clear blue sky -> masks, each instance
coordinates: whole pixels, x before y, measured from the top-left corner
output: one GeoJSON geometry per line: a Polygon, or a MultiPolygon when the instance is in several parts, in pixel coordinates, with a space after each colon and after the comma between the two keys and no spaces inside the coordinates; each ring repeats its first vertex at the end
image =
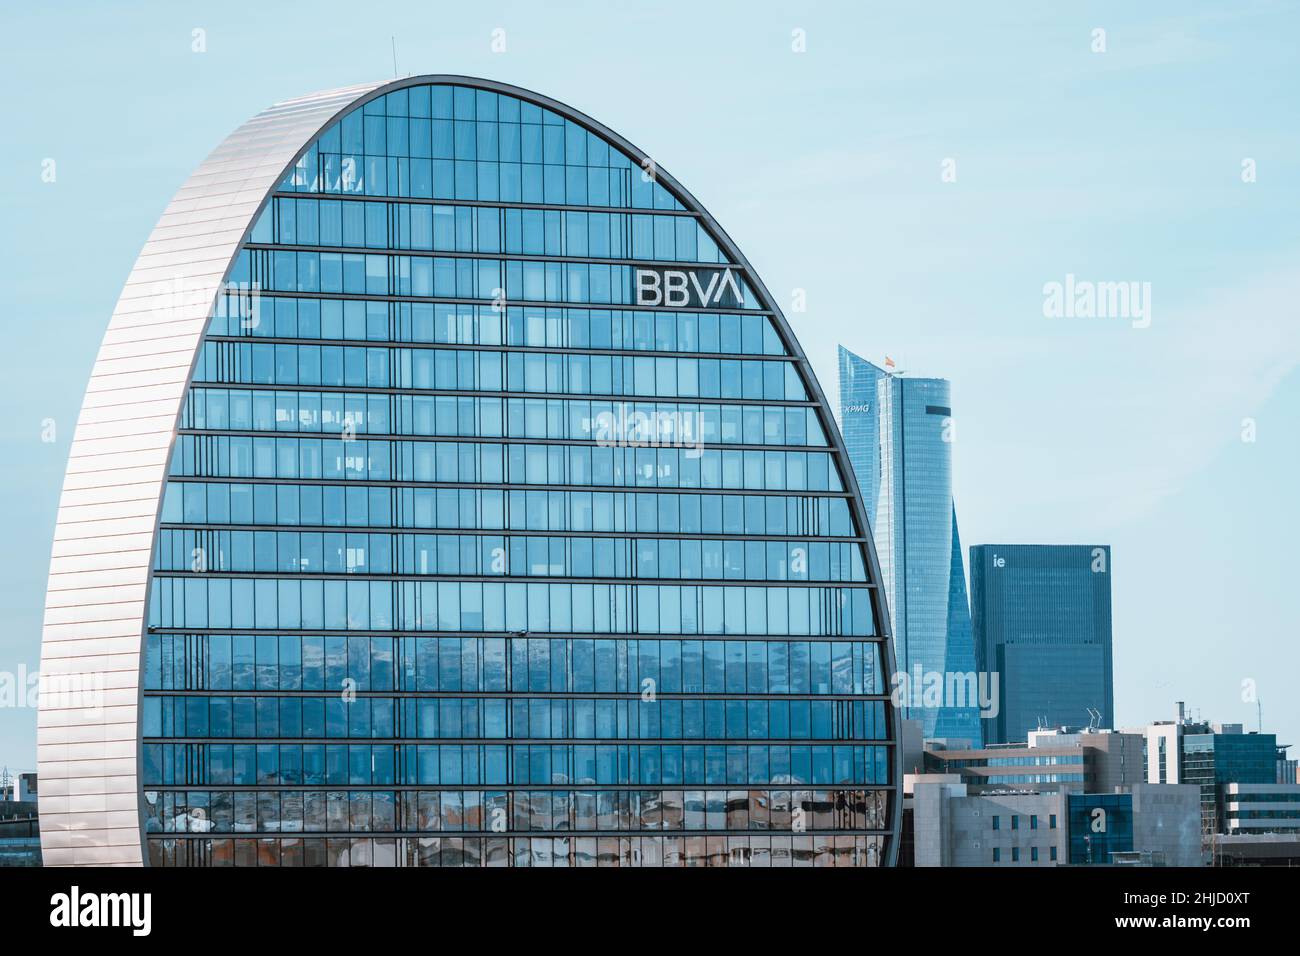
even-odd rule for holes
{"type": "MultiPolygon", "coordinates": [[[[155,220],[190,170],[235,126],[273,101],[393,74],[391,37],[396,35],[399,72],[477,74],[536,89],[597,117],[649,152],[715,214],[781,299],[806,289],[808,311],[789,315],[829,394],[835,394],[835,344],[954,382],[956,495],[964,542],[1110,543],[1114,548],[1116,707],[1120,726],[1168,716],[1180,697],[1211,719],[1255,723],[1255,706],[1242,701],[1241,681],[1256,680],[1267,729],[1300,744],[1300,698],[1289,685],[1300,668],[1300,588],[1291,580],[1300,525],[1295,476],[1299,473],[1300,113],[1300,11],[1295,3],[815,3],[615,3],[223,2],[61,3],[11,5],[0,40],[5,150],[0,150],[0,275],[5,301],[3,488],[9,541],[0,552],[0,671],[37,668],[44,585],[62,472],[86,377],[122,283],[155,220]],[[1151,282],[1152,326],[1136,330],[1123,320],[1044,318],[1043,285],[1072,274],[1086,280],[1151,282]],[[57,421],[58,442],[40,442],[43,419],[57,421]],[[191,52],[193,28],[206,30],[207,53],[191,52]],[[1256,160],[1257,182],[1241,182],[1242,159],[1256,160]],[[1239,440],[1246,417],[1258,423],[1255,443],[1239,440]],[[806,31],[806,53],[792,53],[792,30],[806,31]],[[941,182],[941,162],[956,160],[956,182],[941,182]],[[1105,29],[1106,53],[1092,53],[1094,28],[1105,29]],[[56,160],[56,182],[41,182],[44,159],[56,160]],[[495,28],[505,30],[506,52],[490,50],[495,28]]],[[[33,765],[34,714],[0,708],[0,765],[33,765]]]]}

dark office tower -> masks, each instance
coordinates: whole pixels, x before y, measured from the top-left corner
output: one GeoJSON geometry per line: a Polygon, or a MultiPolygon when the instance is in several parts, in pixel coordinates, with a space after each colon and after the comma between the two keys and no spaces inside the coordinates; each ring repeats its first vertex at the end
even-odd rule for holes
{"type": "Polygon", "coordinates": [[[999,673],[998,714],[984,720],[986,742],[1024,742],[1029,731],[1042,727],[1099,725],[1113,728],[1113,701],[1110,546],[982,545],[971,547],[971,603],[975,643],[981,670],[999,673]]]}
{"type": "Polygon", "coordinates": [[[38,734],[45,864],[358,866],[869,865],[892,862],[898,804],[888,645],[867,521],[841,440],[811,368],[780,311],[732,241],[685,189],[609,128],[544,96],[483,80],[429,75],[313,95],[275,105],[237,130],[202,164],[168,207],[130,276],[98,356],[71,451],[51,564],[41,676],[89,675],[90,697],[43,700],[38,734]]]}
{"type": "Polygon", "coordinates": [[[840,346],[839,352],[840,412],[845,443],[861,489],[881,567],[881,578],[890,616],[904,717],[921,721],[925,738],[966,739],[976,746],[982,741],[978,702],[966,689],[977,687],[969,605],[952,488],[952,417],[949,381],[935,378],[911,378],[883,369],[840,346]],[[926,698],[922,687],[937,676],[945,690],[941,701],[926,698]],[[962,700],[948,688],[961,688],[962,700]]]}

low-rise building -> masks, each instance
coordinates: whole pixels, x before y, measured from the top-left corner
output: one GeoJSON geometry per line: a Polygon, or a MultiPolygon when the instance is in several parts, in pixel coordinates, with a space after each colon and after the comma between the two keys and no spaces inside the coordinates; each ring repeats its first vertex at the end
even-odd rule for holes
{"type": "Polygon", "coordinates": [[[40,866],[42,862],[37,797],[37,774],[33,772],[23,772],[13,777],[11,786],[0,787],[0,867],[19,866],[40,866]]]}
{"type": "Polygon", "coordinates": [[[1229,832],[1227,805],[1228,788],[1234,784],[1256,786],[1275,785],[1286,771],[1288,745],[1277,745],[1276,735],[1245,731],[1241,723],[1215,723],[1188,718],[1183,702],[1178,702],[1175,720],[1152,723],[1143,729],[1146,740],[1146,781],[1155,784],[1196,784],[1201,790],[1202,831],[1205,835],[1229,832]]]}
{"type": "Polygon", "coordinates": [[[1070,844],[1068,862],[1073,865],[1120,864],[1144,863],[1159,866],[1200,866],[1203,861],[1199,814],[1199,789],[1190,785],[1162,785],[1137,784],[1119,793],[1068,793],[1070,844]]]}
{"type": "Polygon", "coordinates": [[[927,741],[925,752],[926,773],[955,773],[971,787],[1005,789],[1052,789],[1067,785],[1088,792],[1108,792],[1120,787],[1145,782],[1142,735],[1095,729],[1073,730],[1056,729],[1030,732],[1026,743],[998,744],[980,748],[953,748],[937,741],[927,741]]]}
{"type": "Polygon", "coordinates": [[[981,866],[1144,865],[1199,866],[1202,862],[1199,828],[1199,789],[1194,786],[1161,786],[1137,783],[1115,792],[1089,793],[1072,785],[1002,790],[968,785],[959,773],[904,775],[904,806],[903,865],[960,867],[981,866]]]}
{"type": "Polygon", "coordinates": [[[1300,831],[1275,833],[1252,833],[1243,832],[1216,835],[1212,837],[1210,849],[1214,866],[1232,867],[1239,866],[1300,867],[1300,831]]]}
{"type": "Polygon", "coordinates": [[[1224,827],[1225,833],[1300,833],[1300,784],[1227,783],[1223,786],[1224,827]]]}

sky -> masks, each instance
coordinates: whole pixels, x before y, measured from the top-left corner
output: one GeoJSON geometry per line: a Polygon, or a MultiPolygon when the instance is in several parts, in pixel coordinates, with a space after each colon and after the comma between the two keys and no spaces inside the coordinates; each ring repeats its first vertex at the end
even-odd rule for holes
{"type": "MultiPolygon", "coordinates": [[[[836,393],[835,346],[953,383],[954,487],[963,543],[1096,543],[1112,545],[1116,725],[1170,718],[1179,699],[1206,719],[1257,726],[1299,746],[1300,592],[1291,579],[1300,527],[1294,476],[1300,472],[1300,186],[1300,10],[1296,2],[887,3],[650,3],[204,2],[23,4],[9,8],[0,41],[0,125],[0,285],[6,306],[0,472],[9,545],[0,550],[0,678],[37,670],[44,591],[59,489],[85,381],[123,282],[159,214],[193,168],[236,126],[271,103],[317,90],[411,73],[465,73],[517,84],[570,104],[624,135],[688,188],[734,238],[779,301],[830,397],[836,393]],[[1074,283],[1137,282],[1150,318],[1045,315],[1045,286],[1074,283]]],[[[34,711],[0,699],[0,766],[34,767],[34,711]]]]}

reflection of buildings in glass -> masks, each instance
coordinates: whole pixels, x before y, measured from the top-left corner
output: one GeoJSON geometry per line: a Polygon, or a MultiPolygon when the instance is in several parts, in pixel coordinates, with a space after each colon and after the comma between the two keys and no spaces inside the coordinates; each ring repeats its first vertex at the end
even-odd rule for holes
{"type": "Polygon", "coordinates": [[[40,714],[45,863],[360,865],[867,865],[891,862],[896,821],[893,726],[868,527],[821,391],[783,318],[727,236],[671,177],[642,175],[640,152],[592,120],[529,92],[464,78],[412,78],[280,103],[235,132],[183,187],[143,252],[104,340],[71,455],[51,575],[42,669],[110,672],[103,705],[40,714]],[[610,421],[638,425],[612,437],[593,430],[610,421]]]}
{"type": "MultiPolygon", "coordinates": [[[[976,668],[965,575],[952,492],[952,416],[949,383],[944,379],[906,377],[881,368],[840,346],[840,418],[845,442],[863,495],[879,559],[899,671],[907,675],[915,688],[929,675],[940,675],[946,688],[951,675],[973,675],[976,668]]],[[[944,699],[940,707],[928,706],[918,691],[904,701],[904,717],[921,720],[924,736],[981,742],[978,699],[944,699]]]]}
{"type": "Polygon", "coordinates": [[[1110,547],[988,544],[971,547],[971,588],[974,641],[981,669],[1000,673],[1000,698],[997,713],[985,721],[985,739],[990,742],[1019,742],[1037,728],[1113,725],[1110,547]]]}

